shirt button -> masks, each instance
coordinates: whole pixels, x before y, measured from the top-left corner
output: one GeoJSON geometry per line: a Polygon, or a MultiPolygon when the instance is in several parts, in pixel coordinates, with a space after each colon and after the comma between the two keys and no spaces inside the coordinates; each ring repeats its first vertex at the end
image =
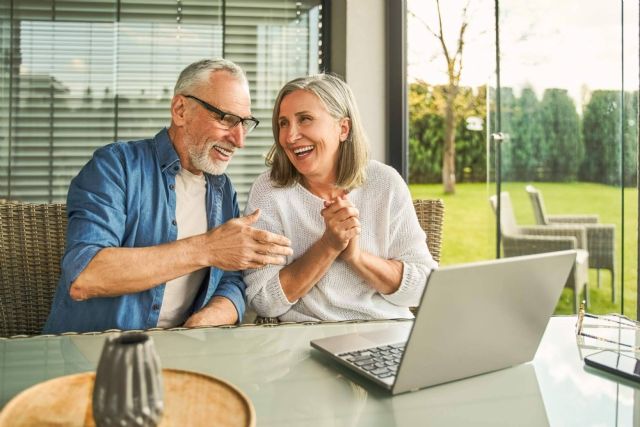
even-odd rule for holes
{"type": "Polygon", "coordinates": [[[177,224],[177,222],[174,218],[172,221],[172,225],[176,226],[177,224]]]}
{"type": "Polygon", "coordinates": [[[179,171],[179,167],[177,166],[176,165],[173,169],[175,170],[173,171],[177,171],[175,172],[179,171]]]}
{"type": "Polygon", "coordinates": [[[160,309],[160,308],[159,304],[153,304],[152,306],[152,310],[157,311],[160,309]]]}
{"type": "Polygon", "coordinates": [[[175,189],[175,185],[174,184],[170,184],[169,187],[172,191],[173,190],[175,189]]]}

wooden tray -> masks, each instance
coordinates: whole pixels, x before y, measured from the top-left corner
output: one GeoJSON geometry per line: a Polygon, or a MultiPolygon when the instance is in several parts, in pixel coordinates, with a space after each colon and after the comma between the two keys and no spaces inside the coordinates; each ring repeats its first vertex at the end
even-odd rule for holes
{"type": "MultiPolygon", "coordinates": [[[[170,369],[163,369],[164,398],[165,408],[160,426],[224,426],[255,427],[255,411],[249,399],[239,390],[225,381],[199,373],[170,369]]],[[[0,413],[0,427],[45,426],[95,426],[92,410],[92,397],[95,372],[88,372],[56,378],[37,384],[15,396],[0,413]]]]}

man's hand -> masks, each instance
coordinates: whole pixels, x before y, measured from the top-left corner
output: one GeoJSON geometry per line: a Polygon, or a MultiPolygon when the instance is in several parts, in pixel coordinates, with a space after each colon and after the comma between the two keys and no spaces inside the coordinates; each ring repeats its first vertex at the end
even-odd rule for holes
{"type": "Polygon", "coordinates": [[[204,308],[190,316],[184,324],[184,327],[209,326],[213,326],[229,324],[235,324],[238,320],[238,315],[234,304],[225,297],[218,296],[213,298],[204,308]]]}
{"type": "Polygon", "coordinates": [[[249,216],[233,219],[218,227],[203,234],[159,245],[136,248],[105,248],[99,251],[86,268],[70,286],[70,297],[77,301],[95,297],[116,296],[134,293],[150,289],[157,285],[206,267],[213,266],[230,271],[263,267],[268,264],[283,264],[285,260],[283,256],[291,255],[290,241],[286,237],[250,227],[258,219],[259,210],[249,216]]]}
{"type": "Polygon", "coordinates": [[[285,264],[285,257],[293,254],[290,240],[283,236],[251,227],[257,220],[260,214],[259,208],[251,214],[231,220],[205,234],[205,247],[210,248],[208,252],[210,260],[209,264],[228,271],[261,268],[268,264],[285,264]]]}
{"type": "MultiPolygon", "coordinates": [[[[329,201],[325,201],[325,208],[320,212],[325,222],[325,231],[321,239],[332,249],[341,252],[348,248],[352,239],[360,234],[359,210],[344,196],[342,196],[329,201]]],[[[357,246],[357,242],[350,250],[351,253],[357,246]]]]}

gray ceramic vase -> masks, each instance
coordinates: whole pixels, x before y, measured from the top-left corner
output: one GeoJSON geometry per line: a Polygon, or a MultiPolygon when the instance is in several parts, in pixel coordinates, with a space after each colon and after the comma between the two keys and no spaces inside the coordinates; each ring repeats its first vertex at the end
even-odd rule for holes
{"type": "Polygon", "coordinates": [[[105,341],[96,373],[93,395],[93,413],[95,422],[98,427],[125,426],[155,426],[160,422],[163,411],[163,388],[160,362],[151,337],[142,333],[127,333],[110,337],[105,341]]]}

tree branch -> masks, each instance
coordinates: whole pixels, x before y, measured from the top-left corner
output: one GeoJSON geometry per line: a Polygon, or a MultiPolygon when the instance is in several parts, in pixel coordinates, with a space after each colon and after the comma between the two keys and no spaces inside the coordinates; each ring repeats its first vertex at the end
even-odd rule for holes
{"type": "Polygon", "coordinates": [[[414,11],[409,10],[408,13],[414,18],[420,22],[426,29],[429,32],[436,38],[440,38],[438,36],[424,20],[413,12],[414,11]]]}
{"type": "Polygon", "coordinates": [[[440,6],[440,1],[436,0],[437,9],[438,15],[439,35],[436,36],[440,41],[448,68],[448,69],[451,74],[452,68],[451,60],[448,49],[446,45],[443,32],[442,17],[440,6]]]}
{"type": "Polygon", "coordinates": [[[456,52],[454,56],[454,66],[457,65],[457,70],[454,70],[455,85],[458,86],[463,66],[463,52],[465,43],[464,40],[466,30],[468,26],[468,11],[470,0],[467,0],[464,7],[462,11],[460,31],[459,30],[458,44],[456,52]]]}

